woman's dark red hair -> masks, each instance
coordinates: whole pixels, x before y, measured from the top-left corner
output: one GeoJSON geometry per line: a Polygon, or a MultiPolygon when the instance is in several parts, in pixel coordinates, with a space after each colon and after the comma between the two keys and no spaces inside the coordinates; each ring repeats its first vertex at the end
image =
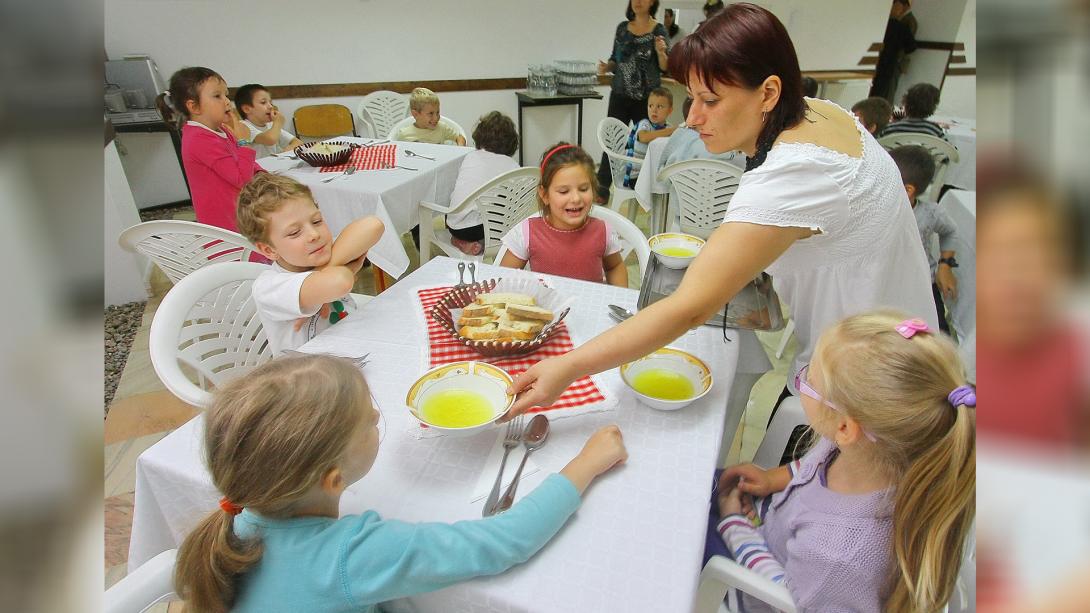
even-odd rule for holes
{"type": "Polygon", "coordinates": [[[669,56],[669,73],[687,87],[691,71],[706,84],[718,83],[754,90],[770,76],[777,75],[781,82],[780,98],[768,116],[757,141],[757,166],[761,162],[774,140],[783,130],[793,127],[803,120],[806,110],[802,87],[802,77],[794,46],[783,24],[768,10],[750,3],[731,4],[701,25],[696,31],[679,41],[671,50],[669,56]]]}

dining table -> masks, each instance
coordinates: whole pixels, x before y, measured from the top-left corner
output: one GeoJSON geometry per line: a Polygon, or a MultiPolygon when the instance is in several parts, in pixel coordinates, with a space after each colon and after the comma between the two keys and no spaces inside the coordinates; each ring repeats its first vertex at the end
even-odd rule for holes
{"type": "Polygon", "coordinates": [[[295,157],[292,151],[259,159],[257,163],[267,171],[288,176],[308,186],[334,236],[355,220],[365,216],[377,216],[388,229],[367,255],[374,266],[397,279],[409,269],[410,260],[400,237],[419,224],[419,202],[426,201],[442,205],[448,204],[464,157],[474,149],[467,147],[351,137],[338,137],[327,141],[345,142],[376,150],[380,148],[388,155],[349,174],[324,171],[295,157]]]}
{"type": "MultiPolygon", "coordinates": [[[[389,605],[394,610],[459,612],[688,611],[692,607],[700,575],[713,480],[722,441],[729,447],[746,402],[727,408],[739,362],[740,332],[700,325],[670,344],[702,359],[714,374],[710,391],[686,407],[668,412],[643,405],[614,368],[593,376],[593,380],[612,401],[599,410],[565,416],[562,411],[547,411],[552,429],[546,443],[531,457],[540,470],[521,479],[515,503],[577,454],[592,433],[609,424],[618,424],[629,454],[627,461],[598,478],[585,493],[582,505],[559,532],[534,558],[499,575],[479,578],[389,605]]],[[[422,295],[457,283],[456,259],[436,257],[300,348],[302,352],[357,356],[369,354],[362,368],[382,417],[380,450],[372,471],[345,491],[340,504],[341,516],[374,510],[384,517],[413,522],[452,522],[481,519],[484,502],[471,500],[471,489],[484,478],[489,484],[495,474],[486,461],[505,429],[499,424],[471,436],[419,436],[420,426],[406,407],[406,391],[429,366],[429,344],[422,295]]],[[[202,461],[203,418],[199,415],[145,451],[137,460],[134,520],[128,560],[130,572],[158,553],[179,546],[187,531],[216,506],[220,497],[202,461]]],[[[564,323],[576,347],[616,324],[608,313],[608,303],[635,310],[638,296],[635,290],[481,264],[476,272],[478,280],[528,275],[566,297],[571,307],[564,323]]]]}
{"type": "Polygon", "coordinates": [[[977,132],[975,119],[940,114],[932,115],[929,119],[940,125],[945,131],[947,141],[958,149],[959,161],[950,165],[944,178],[943,183],[964,190],[976,190],[976,148],[977,132]]]}

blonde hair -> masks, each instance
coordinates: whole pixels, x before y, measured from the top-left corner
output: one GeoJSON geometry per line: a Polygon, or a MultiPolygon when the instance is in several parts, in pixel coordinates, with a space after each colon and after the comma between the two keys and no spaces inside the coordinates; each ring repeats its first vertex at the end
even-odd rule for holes
{"type": "MultiPolygon", "coordinates": [[[[214,485],[231,503],[268,515],[284,514],[332,468],[339,463],[361,418],[361,403],[367,402],[368,390],[360,371],[347,359],[316,355],[275,359],[259,367],[246,376],[236,378],[218,391],[206,416],[204,438],[208,466],[214,485]]],[[[233,515],[219,509],[206,517],[186,538],[179,549],[174,578],[177,592],[194,611],[227,612],[236,602],[237,580],[261,558],[263,550],[260,540],[242,540],[233,532],[233,515]]]]}
{"type": "Polygon", "coordinates": [[[312,192],[306,185],[286,176],[262,172],[255,175],[240,191],[237,201],[236,221],[239,232],[253,243],[262,242],[268,243],[268,217],[280,208],[284,200],[292,198],[305,198],[313,202],[312,192]]]}
{"type": "Polygon", "coordinates": [[[887,611],[937,611],[950,599],[961,562],[963,545],[975,513],[975,408],[950,405],[948,394],[967,382],[955,345],[944,334],[919,332],[907,340],[894,327],[908,317],[900,313],[884,310],[845,318],[822,335],[815,349],[826,399],[840,408],[876,439],[872,449],[874,460],[896,483],[892,558],[897,562],[885,591],[887,611]]]}
{"type": "Polygon", "coordinates": [[[415,111],[422,111],[426,105],[440,105],[438,96],[430,89],[420,87],[413,90],[409,98],[410,108],[415,111]]]}

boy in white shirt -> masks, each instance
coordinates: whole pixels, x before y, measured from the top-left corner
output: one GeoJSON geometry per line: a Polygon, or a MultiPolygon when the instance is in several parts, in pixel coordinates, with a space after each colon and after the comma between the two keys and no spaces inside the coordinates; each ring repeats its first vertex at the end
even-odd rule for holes
{"type": "MultiPolygon", "coordinates": [[[[496,177],[519,168],[512,156],[518,149],[518,136],[513,120],[498,111],[491,111],[480,118],[473,134],[476,150],[466,155],[463,159],[450,201],[453,206],[460,203],[471,194],[496,177]]],[[[474,204],[446,216],[446,226],[451,235],[452,244],[467,255],[478,255],[483,252],[484,226],[478,209],[474,204]]]]}
{"type": "Polygon", "coordinates": [[[282,127],[287,120],[272,102],[270,93],[260,84],[248,84],[239,88],[235,94],[235,106],[242,115],[244,124],[249,130],[249,134],[240,137],[246,145],[257,151],[257,159],[293,149],[304,143],[282,127]]]}
{"type": "Polygon", "coordinates": [[[268,173],[259,173],[241,191],[238,201],[238,229],[274,264],[254,281],[252,288],[255,303],[274,355],[297,348],[356,309],[350,293],[368,250],[382,237],[384,226],[376,217],[361,218],[348,225],[334,241],[307,186],[287,177],[268,173]]]}
{"type": "Polygon", "coordinates": [[[450,124],[441,120],[439,98],[432,90],[425,88],[415,88],[410,96],[410,110],[414,120],[413,124],[401,128],[393,140],[437,144],[446,144],[448,141],[463,147],[466,143],[466,139],[450,124]]]}

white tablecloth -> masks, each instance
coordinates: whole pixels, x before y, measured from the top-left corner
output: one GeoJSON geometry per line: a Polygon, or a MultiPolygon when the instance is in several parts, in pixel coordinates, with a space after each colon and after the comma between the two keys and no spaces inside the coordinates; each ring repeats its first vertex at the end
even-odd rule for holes
{"type": "MultiPolygon", "coordinates": [[[[347,225],[360,217],[375,215],[386,225],[387,231],[376,246],[369,251],[369,259],[387,273],[396,278],[401,276],[409,267],[409,259],[399,237],[418,224],[419,201],[423,200],[443,205],[448,204],[464,156],[474,149],[467,147],[396,142],[397,150],[397,164],[418,169],[362,170],[327,183],[320,182],[335,175],[320,172],[302,162],[277,156],[263,158],[257,161],[266,170],[287,175],[309,186],[332,232],[336,235],[347,225]],[[433,157],[435,161],[405,155],[406,148],[424,156],[433,157]]],[[[374,140],[352,137],[342,137],[335,140],[364,143],[374,140]]]]}
{"type": "Polygon", "coordinates": [[[951,324],[959,339],[968,339],[975,328],[975,267],[976,191],[950,189],[944,195],[940,204],[956,224],[960,242],[956,247],[956,259],[959,265],[954,271],[958,284],[958,298],[947,303],[947,307],[951,314],[951,324]]]}
{"type": "Polygon", "coordinates": [[[939,115],[933,115],[930,119],[943,126],[946,131],[947,140],[958,149],[959,157],[959,162],[950,166],[944,179],[944,183],[966,190],[976,190],[976,119],[971,119],[939,115]]]}
{"type": "MultiPolygon", "coordinates": [[[[412,604],[420,611],[688,611],[693,603],[700,570],[712,480],[724,427],[733,435],[742,409],[727,416],[727,403],[741,345],[737,331],[728,332],[734,342],[724,342],[721,330],[703,325],[671,344],[698,355],[710,365],[716,381],[707,396],[680,411],[662,412],[638,404],[614,368],[597,379],[620,398],[617,410],[554,420],[549,442],[532,456],[542,470],[524,479],[519,489],[520,498],[549,474],[560,470],[598,427],[615,422],[621,427],[630,455],[628,463],[597,480],[589,489],[582,507],[549,545],[527,563],[496,577],[476,579],[441,591],[412,598],[412,604]]],[[[417,440],[405,432],[410,420],[403,404],[407,387],[422,373],[425,336],[414,290],[456,281],[455,260],[439,256],[364,306],[359,312],[313,339],[303,350],[354,355],[371,351],[371,360],[364,370],[386,422],[382,445],[373,471],[346,491],[341,502],[342,515],[373,509],[382,515],[409,521],[454,521],[480,518],[482,503],[467,502],[499,429],[468,438],[445,437],[417,440]]],[[[200,461],[200,416],[144,452],[137,462],[136,501],[128,564],[131,571],[161,551],[178,546],[186,531],[215,506],[219,497],[200,461]]],[[[608,302],[634,309],[638,293],[632,290],[550,276],[554,288],[575,298],[567,323],[577,345],[614,324],[605,313],[608,302]]],[[[500,274],[500,269],[480,264],[479,280],[500,274]]]]}

